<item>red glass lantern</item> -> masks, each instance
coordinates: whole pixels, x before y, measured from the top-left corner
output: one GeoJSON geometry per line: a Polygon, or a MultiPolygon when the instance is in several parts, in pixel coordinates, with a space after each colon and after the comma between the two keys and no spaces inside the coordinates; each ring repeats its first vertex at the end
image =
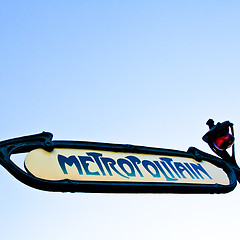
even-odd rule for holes
{"type": "Polygon", "coordinates": [[[234,136],[233,125],[231,122],[227,121],[220,123],[219,122],[215,125],[213,120],[209,119],[206,124],[209,126],[209,131],[203,136],[203,140],[208,143],[208,144],[213,151],[215,153],[219,156],[224,160],[236,166],[235,154],[234,145],[234,136]],[[232,145],[232,157],[227,151],[227,149],[231,147],[232,145]],[[231,129],[231,133],[229,133],[230,128],[231,129]]]}
{"type": "Polygon", "coordinates": [[[228,133],[225,134],[215,139],[213,142],[214,145],[217,149],[222,151],[225,150],[230,147],[234,144],[234,136],[232,134],[228,133]]]}
{"type": "Polygon", "coordinates": [[[209,119],[206,124],[209,126],[209,131],[203,136],[203,140],[206,142],[213,151],[215,153],[224,161],[233,166],[236,171],[237,177],[240,184],[240,169],[237,164],[235,157],[234,134],[233,123],[226,121],[221,123],[219,122],[215,125],[213,120],[209,119]],[[227,150],[227,149],[231,147],[232,152],[231,156],[230,154],[227,150]],[[231,133],[229,133],[230,131],[231,129],[231,133]]]}

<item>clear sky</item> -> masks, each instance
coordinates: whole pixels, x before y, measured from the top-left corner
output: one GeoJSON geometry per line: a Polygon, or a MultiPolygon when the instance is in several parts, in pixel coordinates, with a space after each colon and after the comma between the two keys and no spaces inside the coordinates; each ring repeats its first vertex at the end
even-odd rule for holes
{"type": "MultiPolygon", "coordinates": [[[[239,105],[240,73],[239,69],[240,51],[240,1],[192,1],[188,0],[156,1],[127,0],[119,1],[55,1],[33,1],[1,0],[0,5],[0,71],[1,91],[0,98],[2,111],[0,122],[1,129],[0,140],[47,131],[52,132],[55,140],[77,140],[132,144],[182,150],[186,151],[191,145],[211,154],[210,148],[201,139],[208,129],[205,123],[210,118],[220,122],[228,120],[234,123],[236,139],[236,155],[240,157],[240,120],[239,105]]],[[[239,235],[240,195],[239,185],[232,193],[218,195],[132,194],[88,194],[84,193],[66,194],[39,191],[26,186],[12,177],[5,169],[0,167],[0,206],[0,239],[46,239],[102,239],[106,240],[135,239],[141,240],[150,239],[214,239],[221,240],[239,235]]]]}

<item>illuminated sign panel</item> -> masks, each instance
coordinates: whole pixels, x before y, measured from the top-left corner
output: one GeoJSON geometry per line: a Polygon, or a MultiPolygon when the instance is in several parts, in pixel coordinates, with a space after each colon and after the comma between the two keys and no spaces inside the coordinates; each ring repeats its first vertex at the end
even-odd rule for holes
{"type": "Polygon", "coordinates": [[[48,152],[42,149],[37,149],[30,152],[26,157],[25,162],[25,166],[28,171],[36,177],[42,179],[55,181],[67,179],[77,181],[92,181],[115,182],[137,182],[142,183],[146,182],[153,183],[162,183],[170,182],[178,183],[207,184],[213,184],[217,183],[223,185],[229,185],[229,180],[227,174],[221,169],[206,161],[198,162],[192,158],[172,156],[154,155],[122,152],[100,151],[94,151],[90,149],[61,149],[55,148],[52,152],[48,152]]]}

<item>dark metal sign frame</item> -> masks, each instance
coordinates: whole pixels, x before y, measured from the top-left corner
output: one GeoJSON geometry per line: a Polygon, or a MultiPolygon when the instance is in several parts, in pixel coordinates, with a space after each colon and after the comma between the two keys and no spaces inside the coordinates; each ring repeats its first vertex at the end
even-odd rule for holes
{"type": "Polygon", "coordinates": [[[41,190],[57,192],[81,192],[104,193],[227,193],[233,190],[237,184],[237,179],[235,171],[231,165],[222,159],[203,152],[195,148],[190,147],[187,152],[174,150],[148,147],[139,146],[124,144],[117,144],[77,141],[52,141],[53,134],[47,132],[8,140],[0,142],[0,164],[17,179],[28,186],[41,190]],[[203,160],[211,163],[217,167],[222,168],[229,178],[229,185],[213,184],[202,184],[180,183],[127,182],[84,181],[75,181],[67,179],[58,181],[53,181],[41,179],[34,176],[30,173],[23,170],[16,165],[11,159],[11,155],[19,153],[26,153],[39,148],[41,148],[50,152],[55,148],[61,148],[102,150],[106,151],[151,154],[192,158],[199,162],[203,160]]]}

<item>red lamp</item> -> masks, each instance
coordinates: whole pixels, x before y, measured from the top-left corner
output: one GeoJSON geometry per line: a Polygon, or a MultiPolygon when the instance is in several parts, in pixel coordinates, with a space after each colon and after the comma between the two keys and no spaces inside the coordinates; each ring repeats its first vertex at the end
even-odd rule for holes
{"type": "Polygon", "coordinates": [[[220,123],[219,122],[215,125],[213,120],[209,119],[206,124],[208,125],[210,130],[203,136],[203,140],[208,143],[208,144],[213,151],[223,159],[233,164],[236,164],[234,150],[234,140],[233,125],[231,122],[227,121],[220,123]],[[231,147],[232,145],[232,156],[230,156],[226,150],[231,147]],[[230,127],[232,134],[228,132],[230,127]]]}
{"type": "Polygon", "coordinates": [[[217,149],[222,151],[225,150],[230,147],[234,144],[234,136],[232,134],[228,133],[226,133],[226,134],[215,139],[213,142],[214,145],[217,149]]]}

